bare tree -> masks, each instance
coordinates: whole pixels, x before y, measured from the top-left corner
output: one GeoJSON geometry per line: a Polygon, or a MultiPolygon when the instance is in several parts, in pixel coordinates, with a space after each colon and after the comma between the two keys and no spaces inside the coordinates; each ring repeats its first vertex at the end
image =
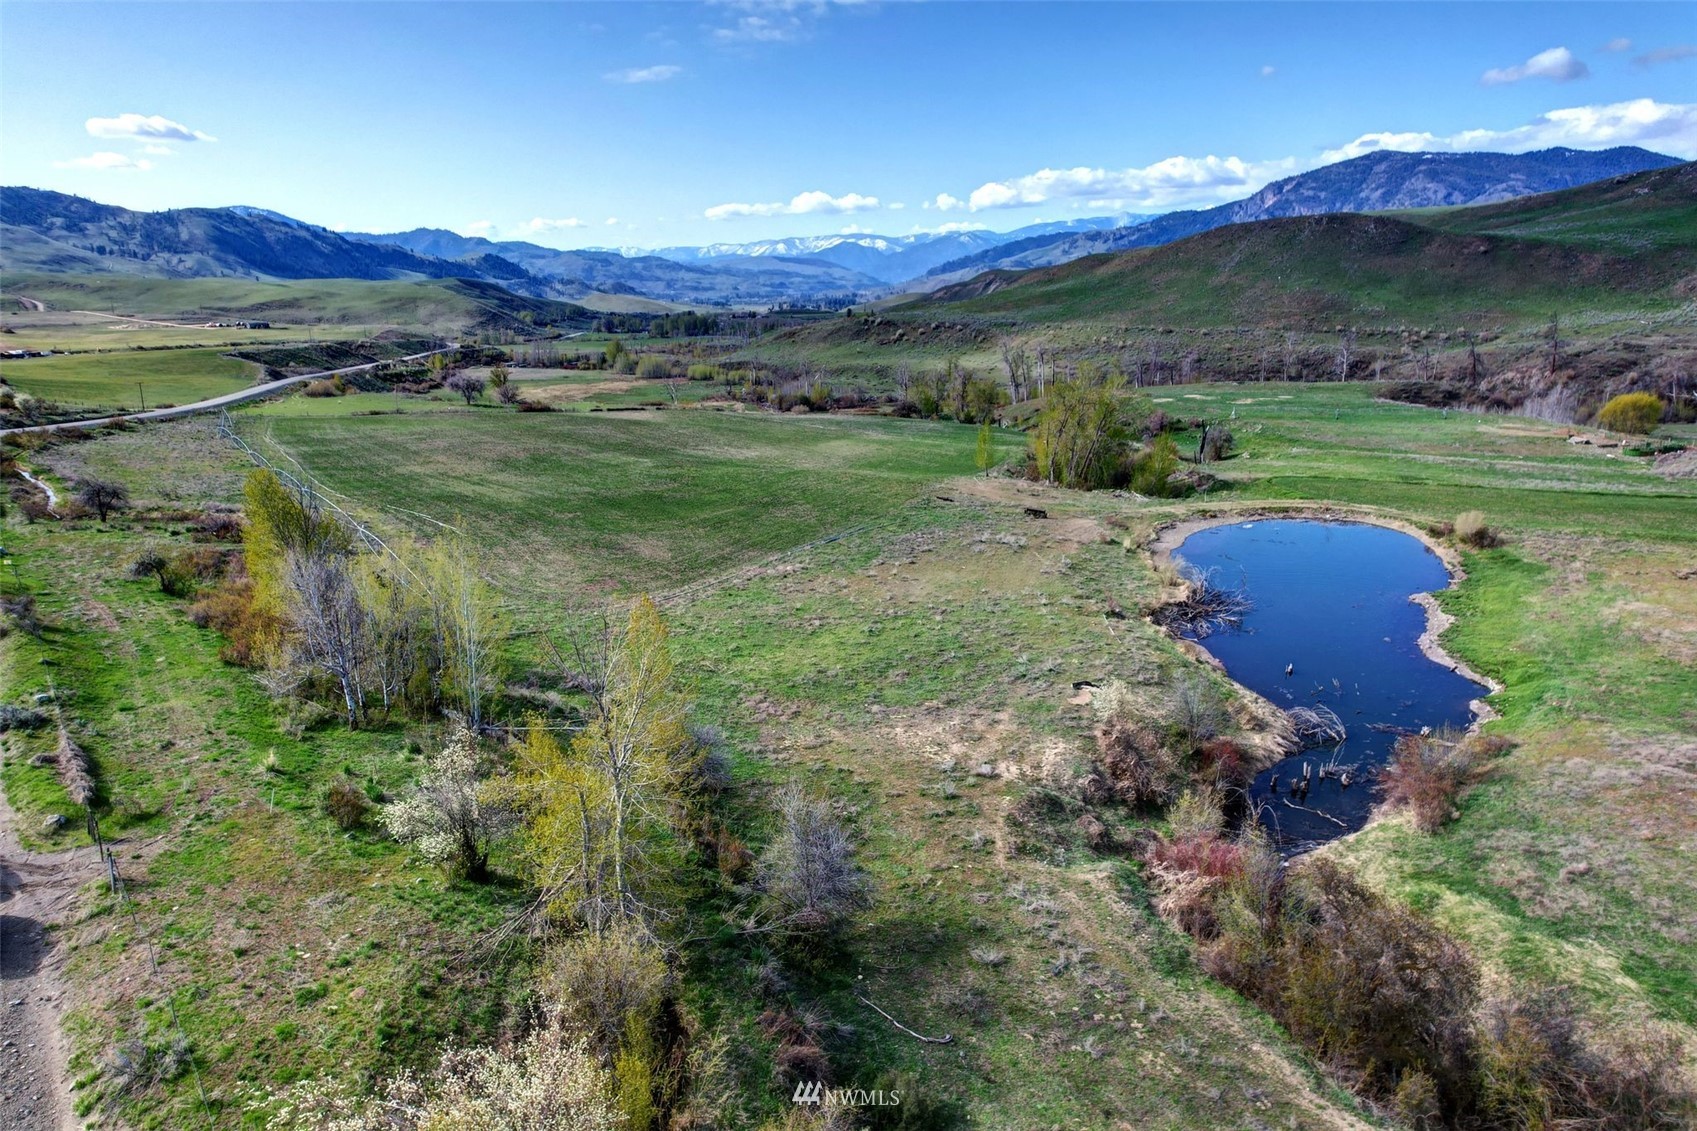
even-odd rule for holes
{"type": "Polygon", "coordinates": [[[468,407],[483,394],[487,384],[485,379],[468,371],[461,370],[453,372],[444,383],[446,388],[463,397],[468,407]]]}
{"type": "Polygon", "coordinates": [[[1353,329],[1341,335],[1336,361],[1337,369],[1336,380],[1343,382],[1349,379],[1351,365],[1353,358],[1356,339],[1356,333],[1353,329]]]}
{"type": "Polygon", "coordinates": [[[284,583],[288,594],[292,626],[291,641],[296,660],[335,679],[343,695],[348,726],[356,726],[365,703],[361,679],[368,649],[367,615],[362,606],[345,556],[333,553],[307,553],[291,550],[285,560],[284,583]]]}
{"type": "Polygon", "coordinates": [[[1031,377],[1031,361],[1028,351],[1009,337],[1003,337],[1000,342],[1001,357],[1013,403],[1019,403],[1025,399],[1031,377]]]}
{"type": "Polygon", "coordinates": [[[127,487],[115,482],[90,477],[77,480],[75,497],[80,503],[96,511],[100,520],[105,521],[110,513],[127,507],[130,499],[127,487]]]}
{"type": "Polygon", "coordinates": [[[1284,344],[1282,358],[1283,363],[1282,378],[1285,382],[1292,381],[1296,358],[1296,346],[1297,336],[1295,332],[1287,331],[1284,338],[1284,344]]]}
{"type": "Polygon", "coordinates": [[[854,847],[846,830],[832,813],[827,803],[809,798],[799,785],[790,784],[776,798],[780,828],[760,860],[759,875],[771,917],[769,928],[785,933],[817,935],[834,932],[870,902],[870,884],[855,859],[854,847]]]}

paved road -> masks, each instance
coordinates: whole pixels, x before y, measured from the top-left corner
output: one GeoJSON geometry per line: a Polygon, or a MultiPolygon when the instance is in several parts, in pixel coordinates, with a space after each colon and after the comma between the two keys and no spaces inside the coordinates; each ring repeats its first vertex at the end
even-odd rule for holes
{"type": "MultiPolygon", "coordinates": [[[[286,378],[185,405],[128,414],[118,414],[104,417],[0,430],[0,436],[26,432],[49,432],[72,428],[93,428],[120,421],[145,421],[166,419],[219,409],[272,395],[278,391],[310,381],[372,369],[390,362],[380,361],[286,378]]],[[[458,349],[458,343],[452,343],[443,348],[407,356],[389,361],[412,361],[458,349]]]]}

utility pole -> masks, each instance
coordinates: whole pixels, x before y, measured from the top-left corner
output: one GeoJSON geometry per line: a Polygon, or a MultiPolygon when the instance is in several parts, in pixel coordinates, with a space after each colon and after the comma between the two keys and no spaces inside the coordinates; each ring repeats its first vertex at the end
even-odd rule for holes
{"type": "Polygon", "coordinates": [[[137,381],[138,392],[138,396],[140,399],[142,412],[146,412],[145,403],[145,395],[142,381],[137,381]]]}

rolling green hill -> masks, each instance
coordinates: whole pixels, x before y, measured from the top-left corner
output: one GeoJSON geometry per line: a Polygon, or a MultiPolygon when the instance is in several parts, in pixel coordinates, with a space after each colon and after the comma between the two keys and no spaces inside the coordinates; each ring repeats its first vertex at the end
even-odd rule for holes
{"type": "Polygon", "coordinates": [[[1553,313],[1605,310],[1664,310],[1688,301],[1682,285],[1697,269],[1697,165],[1686,165],[1508,203],[1422,214],[1333,215],[1276,219],[1221,228],[1161,247],[1090,258],[1024,273],[992,272],[936,292],[909,308],[929,314],[1001,315],[1040,325],[1134,315],[1139,322],[1193,326],[1317,326],[1354,321],[1452,324],[1482,317],[1510,323],[1545,320],[1553,313]]]}
{"type": "Polygon", "coordinates": [[[1697,246],[1697,164],[1687,164],[1632,176],[1616,177],[1571,189],[1477,207],[1413,210],[1398,214],[1421,225],[1442,231],[1500,235],[1559,243],[1601,252],[1635,254],[1651,251],[1690,251],[1697,246]]]}
{"type": "Polygon", "coordinates": [[[566,329],[582,329],[593,323],[594,313],[575,304],[516,295],[492,283],[463,279],[388,281],[325,279],[263,282],[231,278],[165,279],[126,276],[6,275],[3,286],[7,294],[27,296],[55,310],[87,310],[141,315],[157,319],[195,323],[221,319],[258,319],[302,325],[410,326],[452,333],[551,326],[566,329]]]}

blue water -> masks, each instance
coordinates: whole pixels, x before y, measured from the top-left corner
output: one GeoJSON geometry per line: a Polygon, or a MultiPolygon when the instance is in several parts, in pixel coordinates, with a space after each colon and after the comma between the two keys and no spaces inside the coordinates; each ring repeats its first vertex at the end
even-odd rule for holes
{"type": "Polygon", "coordinates": [[[1450,578],[1438,557],[1415,537],[1373,525],[1308,520],[1272,520],[1213,527],[1189,536],[1176,555],[1226,588],[1244,586],[1253,604],[1238,629],[1217,629],[1201,641],[1235,680],[1281,707],[1325,705],[1337,713],[1349,731],[1341,747],[1305,750],[1259,774],[1250,789],[1251,803],[1284,851],[1299,851],[1362,827],[1374,803],[1373,770],[1387,760],[1398,734],[1427,727],[1465,727],[1473,720],[1469,702],[1488,690],[1424,656],[1417,643],[1425,627],[1425,613],[1409,596],[1447,588],[1450,578]],[[1353,784],[1317,777],[1320,764],[1359,765],[1353,784]],[[1315,771],[1308,794],[1293,805],[1290,786],[1307,762],[1315,771]]]}

